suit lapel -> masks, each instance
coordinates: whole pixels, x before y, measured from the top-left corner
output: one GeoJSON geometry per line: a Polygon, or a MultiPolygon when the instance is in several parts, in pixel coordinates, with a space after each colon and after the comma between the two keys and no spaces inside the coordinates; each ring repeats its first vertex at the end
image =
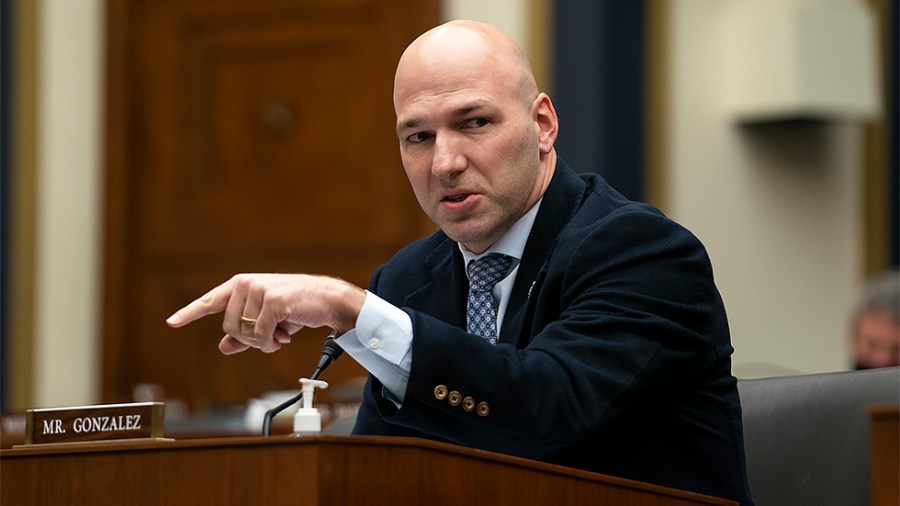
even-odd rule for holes
{"type": "Polygon", "coordinates": [[[407,306],[432,316],[452,325],[466,329],[466,313],[465,308],[468,283],[464,270],[462,256],[455,242],[447,238],[425,258],[425,262],[431,275],[431,280],[421,288],[408,295],[406,299],[407,306]]]}
{"type": "Polygon", "coordinates": [[[558,163],[551,183],[545,193],[539,210],[525,247],[501,329],[499,342],[516,345],[521,348],[527,345],[531,338],[523,329],[530,306],[536,297],[542,280],[541,270],[552,253],[553,248],[562,229],[582,203],[585,184],[578,175],[565,164],[562,159],[558,159],[558,163]]]}

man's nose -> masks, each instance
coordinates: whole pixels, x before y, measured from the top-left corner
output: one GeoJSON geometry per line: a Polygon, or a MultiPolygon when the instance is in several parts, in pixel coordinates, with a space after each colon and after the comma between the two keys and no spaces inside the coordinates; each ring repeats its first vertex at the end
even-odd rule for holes
{"type": "Polygon", "coordinates": [[[442,135],[438,134],[435,138],[432,171],[435,176],[442,179],[450,179],[465,169],[467,164],[466,158],[461,149],[458,142],[450,135],[442,135]]]}

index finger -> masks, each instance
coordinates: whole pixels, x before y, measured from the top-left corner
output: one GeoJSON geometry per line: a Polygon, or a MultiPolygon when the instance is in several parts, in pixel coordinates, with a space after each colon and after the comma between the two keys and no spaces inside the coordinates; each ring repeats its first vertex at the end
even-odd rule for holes
{"type": "Polygon", "coordinates": [[[184,326],[196,320],[209,315],[219,313],[225,310],[229,301],[233,290],[234,278],[231,279],[207,292],[204,296],[193,301],[191,303],[177,311],[166,320],[167,324],[172,327],[177,328],[184,326]]]}

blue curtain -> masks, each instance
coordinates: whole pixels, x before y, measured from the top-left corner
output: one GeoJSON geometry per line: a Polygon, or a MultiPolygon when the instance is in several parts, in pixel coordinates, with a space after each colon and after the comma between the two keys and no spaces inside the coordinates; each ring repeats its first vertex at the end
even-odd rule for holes
{"type": "Polygon", "coordinates": [[[897,268],[898,264],[898,235],[900,235],[900,199],[897,194],[900,189],[900,158],[898,158],[898,144],[900,144],[900,129],[898,129],[898,90],[900,86],[898,79],[898,52],[900,48],[898,26],[898,2],[887,1],[888,31],[886,37],[889,46],[888,85],[886,92],[887,128],[888,142],[890,142],[888,164],[888,181],[890,190],[889,203],[889,258],[892,267],[897,268]]]}
{"type": "Polygon", "coordinates": [[[9,190],[10,178],[10,127],[11,123],[10,108],[11,65],[10,36],[11,23],[9,19],[11,12],[9,0],[0,0],[0,412],[5,411],[7,404],[7,387],[8,383],[6,362],[7,358],[8,332],[8,310],[9,278],[8,273],[10,215],[9,190]]]}
{"type": "Polygon", "coordinates": [[[644,115],[644,27],[645,9],[643,1],[600,0],[557,0],[554,4],[554,100],[560,119],[560,136],[557,142],[558,153],[577,171],[600,173],[611,185],[631,199],[642,200],[644,184],[643,127],[644,115]]]}

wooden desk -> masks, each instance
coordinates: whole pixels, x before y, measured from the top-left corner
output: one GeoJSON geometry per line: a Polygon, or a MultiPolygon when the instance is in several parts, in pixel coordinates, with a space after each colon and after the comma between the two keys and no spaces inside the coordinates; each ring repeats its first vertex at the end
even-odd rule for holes
{"type": "Polygon", "coordinates": [[[0,451],[0,504],[180,505],[185,504],[245,505],[250,504],[283,505],[294,504],[390,506],[412,504],[474,505],[570,504],[631,505],[736,505],[734,502],[518,458],[417,439],[352,436],[318,436],[299,438],[279,436],[266,439],[259,437],[111,444],[92,443],[75,446],[13,448],[0,451]]]}
{"type": "Polygon", "coordinates": [[[900,505],[900,406],[870,408],[869,413],[871,424],[871,500],[873,506],[895,506],[900,505]]]}

